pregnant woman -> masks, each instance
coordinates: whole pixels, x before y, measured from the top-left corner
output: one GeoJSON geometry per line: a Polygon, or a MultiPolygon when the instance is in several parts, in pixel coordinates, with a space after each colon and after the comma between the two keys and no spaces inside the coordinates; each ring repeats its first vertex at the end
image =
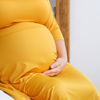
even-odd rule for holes
{"type": "Polygon", "coordinates": [[[8,94],[16,100],[100,100],[99,95],[97,89],[89,79],[77,69],[73,66],[67,61],[67,57],[64,38],[59,27],[52,11],[51,6],[49,0],[0,0],[0,89],[7,93],[8,94]]]}

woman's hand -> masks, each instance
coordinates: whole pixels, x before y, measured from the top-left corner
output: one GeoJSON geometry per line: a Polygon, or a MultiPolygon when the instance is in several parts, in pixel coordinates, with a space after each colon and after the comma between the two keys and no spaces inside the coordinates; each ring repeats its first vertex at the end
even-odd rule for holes
{"type": "Polygon", "coordinates": [[[55,43],[56,43],[57,53],[57,58],[55,62],[49,67],[52,68],[46,71],[42,73],[46,74],[45,75],[53,77],[54,76],[60,73],[62,70],[67,64],[67,54],[64,40],[56,40],[55,43]]]}
{"type": "Polygon", "coordinates": [[[62,70],[67,64],[67,60],[64,58],[57,58],[55,62],[50,66],[50,69],[42,73],[46,74],[45,75],[53,77],[54,76],[60,73],[62,70]]]}

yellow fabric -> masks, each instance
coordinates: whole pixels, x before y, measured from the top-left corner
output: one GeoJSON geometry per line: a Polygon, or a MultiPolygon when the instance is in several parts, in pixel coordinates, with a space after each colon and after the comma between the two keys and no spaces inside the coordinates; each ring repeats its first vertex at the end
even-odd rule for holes
{"type": "Polygon", "coordinates": [[[78,70],[74,67],[68,62],[66,66],[61,72],[60,74],[54,77],[49,77],[41,73],[44,71],[48,70],[50,65],[55,62],[55,61],[57,57],[57,52],[55,42],[57,40],[64,40],[64,38],[59,27],[52,11],[51,6],[49,0],[0,0],[0,89],[4,91],[14,98],[16,100],[70,100],[100,100],[98,92],[96,88],[90,80],[78,70]]]}

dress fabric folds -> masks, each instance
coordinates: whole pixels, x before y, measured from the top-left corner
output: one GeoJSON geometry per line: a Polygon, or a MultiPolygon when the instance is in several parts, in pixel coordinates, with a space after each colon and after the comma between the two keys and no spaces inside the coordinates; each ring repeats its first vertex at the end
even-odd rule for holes
{"type": "Polygon", "coordinates": [[[46,76],[46,75],[41,72],[43,72],[47,70],[49,70],[51,64],[55,62],[57,58],[57,51],[55,41],[60,40],[65,41],[61,31],[52,11],[51,6],[49,0],[9,0],[0,0],[0,90],[2,90],[6,93],[8,94],[16,100],[100,100],[100,97],[96,87],[94,85],[86,76],[68,62],[67,63],[64,69],[57,75],[53,77],[46,76]]]}

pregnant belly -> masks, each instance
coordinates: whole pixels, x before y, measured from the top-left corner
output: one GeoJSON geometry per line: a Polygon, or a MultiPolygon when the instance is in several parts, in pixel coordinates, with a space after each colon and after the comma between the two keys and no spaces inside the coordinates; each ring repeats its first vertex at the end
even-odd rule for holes
{"type": "Polygon", "coordinates": [[[27,73],[32,72],[34,72],[39,73],[49,69],[50,65],[55,62],[56,58],[57,58],[57,54],[55,42],[52,36],[52,35],[48,29],[43,25],[36,23],[28,22],[24,22],[22,23],[18,23],[8,28],[6,28],[6,32],[5,30],[0,33],[1,34],[2,34],[0,37],[0,77],[3,82],[3,80],[7,80],[14,81],[17,77],[17,79],[21,77],[27,73]],[[6,35],[5,32],[8,33],[6,35]],[[4,35],[3,34],[4,32],[4,35]]]}

